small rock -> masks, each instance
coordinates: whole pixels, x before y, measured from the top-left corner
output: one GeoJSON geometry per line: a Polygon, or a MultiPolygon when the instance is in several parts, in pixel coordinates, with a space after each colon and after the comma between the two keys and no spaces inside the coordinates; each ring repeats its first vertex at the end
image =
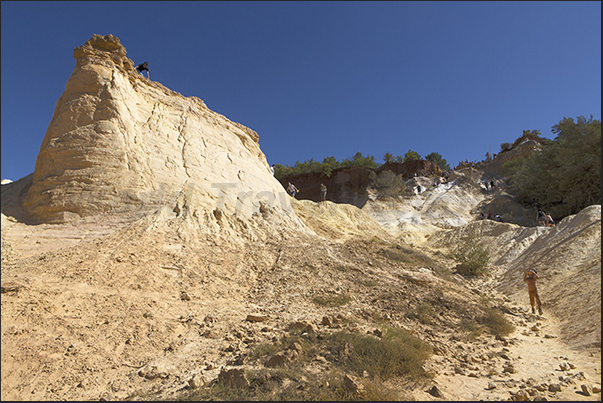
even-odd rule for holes
{"type": "Polygon", "coordinates": [[[563,371],[567,371],[571,368],[569,366],[566,362],[562,362],[564,363],[559,364],[560,369],[563,371]]]}
{"type": "Polygon", "coordinates": [[[593,392],[591,387],[585,384],[582,384],[581,387],[582,393],[587,396],[591,396],[593,392]]]}
{"type": "Polygon", "coordinates": [[[576,367],[573,363],[569,362],[567,364],[571,369],[575,369],[576,367]]]}
{"type": "Polygon", "coordinates": [[[188,380],[188,384],[190,388],[195,389],[199,388],[205,385],[206,385],[207,382],[205,378],[202,374],[195,374],[188,380]]]}
{"type": "Polygon", "coordinates": [[[572,378],[573,380],[582,381],[586,379],[586,375],[585,377],[584,372],[580,371],[572,376],[572,378]]]}
{"type": "Polygon", "coordinates": [[[267,316],[263,315],[249,314],[248,316],[247,314],[246,320],[252,322],[263,322],[267,320],[268,319],[267,316]]]}
{"type": "Polygon", "coordinates": [[[545,338],[549,339],[556,338],[558,337],[555,335],[545,334],[544,337],[545,338]]]}
{"type": "Polygon", "coordinates": [[[299,353],[303,352],[303,348],[301,344],[300,343],[296,341],[297,342],[294,342],[286,349],[291,350],[292,350],[298,353],[299,353]]]}
{"type": "Polygon", "coordinates": [[[516,371],[514,367],[510,365],[504,367],[503,370],[504,373],[516,373],[516,371]]]}
{"type": "Polygon", "coordinates": [[[300,330],[303,332],[311,333],[315,333],[316,331],[314,324],[308,321],[297,321],[289,324],[288,329],[289,331],[294,330],[300,330]]]}
{"type": "Polygon", "coordinates": [[[165,369],[160,366],[146,366],[138,371],[138,375],[147,379],[151,380],[159,378],[163,379],[168,377],[169,375],[165,369]]]}
{"type": "Polygon", "coordinates": [[[351,392],[355,394],[361,395],[364,391],[364,386],[360,380],[356,377],[352,375],[346,374],[345,374],[343,379],[345,387],[351,392]]]}
{"type": "Polygon", "coordinates": [[[490,381],[487,386],[486,389],[488,390],[492,390],[497,388],[497,386],[495,382],[491,381],[490,381]]]}
{"type": "Polygon", "coordinates": [[[218,376],[218,381],[227,385],[243,388],[249,387],[250,383],[246,377],[244,370],[235,368],[228,370],[223,369],[218,376]]]}
{"type": "Polygon", "coordinates": [[[77,353],[77,349],[75,344],[71,344],[66,350],[66,351],[64,354],[64,355],[69,356],[74,355],[77,353]]]}
{"type": "Polygon", "coordinates": [[[525,390],[520,390],[514,394],[512,400],[515,401],[527,401],[531,398],[525,390]]]}
{"type": "Polygon", "coordinates": [[[432,396],[441,398],[443,396],[441,390],[435,385],[431,387],[427,392],[432,395],[432,396]]]}
{"type": "Polygon", "coordinates": [[[601,388],[597,386],[593,386],[592,388],[592,392],[595,393],[601,393],[601,388]]]}
{"type": "Polygon", "coordinates": [[[561,384],[560,384],[554,383],[556,384],[550,384],[548,388],[549,391],[552,392],[559,392],[563,389],[562,388],[561,384]]]}

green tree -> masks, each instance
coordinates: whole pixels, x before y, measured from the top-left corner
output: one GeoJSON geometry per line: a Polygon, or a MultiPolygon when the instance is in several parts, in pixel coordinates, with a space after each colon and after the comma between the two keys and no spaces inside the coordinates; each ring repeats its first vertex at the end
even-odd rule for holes
{"type": "Polygon", "coordinates": [[[501,152],[504,151],[510,150],[512,147],[511,143],[505,142],[500,145],[501,152]]]}
{"type": "Polygon", "coordinates": [[[354,156],[352,160],[347,159],[344,161],[348,161],[348,165],[346,166],[362,166],[372,168],[377,168],[379,165],[375,162],[374,158],[375,157],[370,155],[364,156],[363,156],[361,152],[357,152],[354,156]]]}
{"type": "Polygon", "coordinates": [[[339,168],[341,165],[337,159],[333,156],[329,156],[324,158],[322,163],[321,172],[327,176],[329,178],[333,170],[339,168]]]}
{"type": "Polygon", "coordinates": [[[407,162],[413,160],[420,160],[421,158],[421,156],[416,152],[409,149],[405,155],[404,158],[403,162],[407,162]]]}
{"type": "Polygon", "coordinates": [[[393,162],[394,158],[393,154],[389,152],[386,152],[383,157],[384,163],[393,162]]]}
{"type": "Polygon", "coordinates": [[[564,118],[551,129],[557,136],[553,141],[542,144],[540,151],[531,154],[530,156],[505,165],[505,170],[510,172],[509,183],[519,201],[527,205],[545,210],[558,220],[570,214],[575,214],[589,205],[601,203],[601,123],[590,115],[590,120],[580,115],[575,122],[573,118],[564,118]]]}
{"type": "Polygon", "coordinates": [[[445,159],[444,160],[440,154],[436,152],[433,152],[425,156],[425,160],[427,160],[437,164],[442,170],[442,171],[446,171],[450,170],[450,167],[445,159]]]}

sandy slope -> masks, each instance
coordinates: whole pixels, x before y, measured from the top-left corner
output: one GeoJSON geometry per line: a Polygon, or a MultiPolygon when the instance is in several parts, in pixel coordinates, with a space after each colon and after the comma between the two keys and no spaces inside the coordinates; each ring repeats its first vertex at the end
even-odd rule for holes
{"type": "MultiPolygon", "coordinates": [[[[319,328],[322,316],[340,314],[353,318],[364,331],[376,328],[376,317],[413,330],[436,347],[436,352],[426,365],[435,377],[431,384],[417,386],[409,393],[417,400],[505,400],[522,390],[550,400],[600,400],[600,392],[588,397],[580,393],[581,385],[600,387],[600,205],[557,225],[557,229],[525,228],[512,224],[488,222],[478,223],[496,258],[490,276],[478,280],[447,282],[435,276],[431,268],[392,262],[382,254],[397,243],[402,249],[412,247],[371,217],[371,209],[361,210],[351,206],[301,201],[292,203],[306,230],[270,213],[247,221],[225,216],[220,224],[214,215],[191,210],[179,215],[167,207],[144,216],[105,216],[70,224],[30,226],[2,214],[2,285],[8,288],[12,282],[19,290],[2,293],[2,400],[121,399],[155,391],[164,397],[174,397],[196,373],[210,380],[253,345],[282,337],[290,323],[305,319],[319,328]],[[427,326],[407,318],[404,313],[421,303],[442,301],[471,313],[486,298],[489,304],[503,307],[518,330],[502,341],[484,335],[473,342],[460,340],[457,311],[443,311],[438,326],[427,326]],[[544,318],[526,315],[527,293],[515,274],[524,263],[541,263],[544,318]],[[342,308],[320,308],[310,302],[313,295],[354,295],[353,300],[342,308]],[[264,315],[269,319],[260,325],[245,320],[248,314],[264,315]],[[426,391],[435,384],[443,395],[437,398],[426,391]],[[555,270],[547,270],[539,259],[544,255],[555,270]],[[558,365],[569,361],[575,367],[563,372],[558,365]],[[569,304],[581,292],[583,305],[569,304]],[[506,363],[513,363],[515,373],[504,373],[506,363]],[[548,391],[549,385],[560,383],[561,392],[548,391]],[[583,276],[570,276],[575,270],[582,270],[583,276]],[[545,391],[534,391],[544,383],[545,391]],[[546,249],[550,243],[561,247],[546,249]]],[[[412,225],[421,233],[421,228],[430,227],[413,248],[427,253],[447,268],[454,265],[445,255],[455,242],[462,242],[463,227],[445,228],[440,211],[468,218],[488,198],[470,188],[456,189],[452,186],[397,202],[420,214],[412,225]]],[[[378,213],[383,221],[386,214],[401,215],[383,208],[378,213]]]]}

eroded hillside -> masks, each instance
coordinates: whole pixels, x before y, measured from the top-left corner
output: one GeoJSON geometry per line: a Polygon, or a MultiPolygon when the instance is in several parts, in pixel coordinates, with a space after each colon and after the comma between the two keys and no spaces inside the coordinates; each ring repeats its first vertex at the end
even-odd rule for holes
{"type": "Polygon", "coordinates": [[[81,84],[80,98],[59,101],[33,175],[2,185],[2,307],[1,392],[3,400],[147,400],[151,399],[440,400],[600,400],[600,205],[592,206],[550,228],[534,226],[533,213],[514,203],[500,177],[493,192],[479,185],[493,173],[473,167],[455,171],[448,182],[433,187],[434,177],[419,176],[408,179],[405,193],[393,196],[369,189],[361,208],[351,204],[292,199],[270,174],[253,132],[208,110],[201,101],[188,99],[134,73],[117,38],[96,36],[82,49],[76,48],[76,68],[66,91],[81,84]],[[455,272],[454,249],[476,231],[492,253],[489,275],[476,278],[464,277],[455,272]],[[538,268],[545,315],[531,315],[520,273],[527,266],[538,268]],[[478,221],[477,212],[504,208],[515,222],[478,221]],[[401,367],[379,359],[402,352],[401,367]],[[62,167],[48,163],[55,152],[66,156],[62,167]],[[74,155],[77,147],[90,147],[90,158],[74,155]],[[86,113],[97,100],[103,107],[97,115],[86,113]],[[224,164],[206,163],[215,156],[224,164]]]}

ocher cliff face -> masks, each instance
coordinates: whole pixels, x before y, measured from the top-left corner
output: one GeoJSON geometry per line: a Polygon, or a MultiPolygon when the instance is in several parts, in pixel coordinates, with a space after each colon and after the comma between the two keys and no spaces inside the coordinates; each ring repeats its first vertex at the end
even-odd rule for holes
{"type": "Polygon", "coordinates": [[[23,207],[33,220],[41,222],[61,222],[108,212],[124,212],[145,209],[175,201],[179,195],[186,193],[198,208],[248,216],[259,210],[260,204],[291,212],[288,197],[279,183],[270,173],[266,159],[259,147],[257,133],[210,110],[197,97],[186,97],[140,75],[118,39],[112,35],[94,35],[86,44],[75,49],[76,65],[56,106],[37,158],[32,185],[24,200],[23,207]]]}

